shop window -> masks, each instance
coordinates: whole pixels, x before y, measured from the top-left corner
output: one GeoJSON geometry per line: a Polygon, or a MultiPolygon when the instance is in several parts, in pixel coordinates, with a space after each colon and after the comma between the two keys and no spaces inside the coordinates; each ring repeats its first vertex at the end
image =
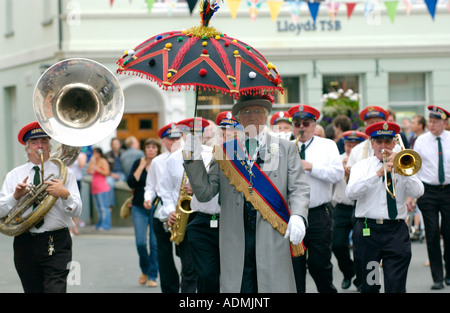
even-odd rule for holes
{"type": "Polygon", "coordinates": [[[396,111],[397,119],[398,120],[402,118],[409,118],[416,114],[423,114],[428,103],[427,94],[427,77],[426,73],[389,73],[389,106],[396,111]]]}
{"type": "Polygon", "coordinates": [[[322,82],[323,89],[322,93],[327,94],[331,92],[337,91],[341,88],[344,92],[350,89],[355,93],[359,93],[359,75],[323,75],[322,82]]]}

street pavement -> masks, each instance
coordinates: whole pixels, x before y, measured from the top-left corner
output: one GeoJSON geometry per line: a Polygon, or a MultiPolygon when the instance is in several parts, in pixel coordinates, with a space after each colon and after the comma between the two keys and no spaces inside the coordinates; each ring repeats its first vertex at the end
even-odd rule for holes
{"type": "MultiPolygon", "coordinates": [[[[140,272],[134,238],[134,232],[132,227],[113,227],[110,231],[96,232],[90,225],[80,229],[80,234],[73,237],[73,261],[70,268],[71,269],[68,279],[68,293],[161,293],[160,287],[153,287],[142,286],[137,283],[140,272]]],[[[435,291],[430,289],[432,282],[429,267],[424,265],[427,260],[426,242],[412,242],[412,260],[409,268],[407,286],[407,293],[450,293],[450,286],[446,286],[443,290],[435,291]]],[[[13,238],[0,234],[0,293],[23,293],[19,278],[14,267],[12,246],[13,238]]],[[[340,286],[343,277],[337,266],[336,260],[333,255],[334,273],[334,284],[340,293],[357,293],[355,286],[343,291],[340,286]]],[[[306,288],[308,293],[316,293],[317,289],[309,274],[307,276],[306,288]]],[[[176,257],[177,266],[180,267],[180,260],[176,257]]]]}

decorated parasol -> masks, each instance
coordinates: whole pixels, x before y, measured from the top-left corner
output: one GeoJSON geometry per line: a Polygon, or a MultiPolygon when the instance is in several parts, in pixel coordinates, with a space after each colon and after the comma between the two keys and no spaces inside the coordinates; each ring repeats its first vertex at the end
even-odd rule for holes
{"type": "Polygon", "coordinates": [[[200,89],[214,91],[229,95],[236,99],[243,95],[248,95],[264,93],[275,93],[283,90],[280,77],[272,63],[268,62],[264,56],[251,46],[235,38],[228,36],[209,25],[209,21],[218,8],[217,3],[211,4],[209,0],[201,0],[200,7],[201,25],[184,30],[167,32],[152,37],[140,44],[136,47],[125,52],[123,57],[118,60],[118,73],[133,74],[156,82],[164,89],[200,89]]]}

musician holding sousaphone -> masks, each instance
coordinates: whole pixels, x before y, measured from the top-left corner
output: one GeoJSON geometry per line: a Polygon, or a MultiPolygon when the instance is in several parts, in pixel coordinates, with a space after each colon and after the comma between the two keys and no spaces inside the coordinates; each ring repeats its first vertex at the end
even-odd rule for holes
{"type": "Polygon", "coordinates": [[[411,150],[403,150],[399,153],[393,152],[400,128],[397,124],[388,122],[380,122],[370,125],[365,132],[370,137],[373,150],[375,155],[362,160],[353,165],[346,190],[347,196],[352,200],[357,200],[355,212],[356,221],[353,231],[353,249],[356,271],[361,272],[361,292],[379,292],[381,287],[381,281],[377,274],[382,259],[383,265],[385,293],[406,293],[406,282],[408,269],[411,258],[411,247],[409,231],[405,220],[407,216],[407,197],[418,198],[424,193],[424,186],[415,174],[420,166],[420,156],[411,150]]]}
{"type": "MultiPolygon", "coordinates": [[[[28,192],[30,187],[44,183],[48,185],[45,189],[50,196],[57,197],[56,201],[44,218],[28,230],[14,236],[14,260],[15,266],[25,292],[66,292],[66,279],[69,272],[67,266],[72,257],[72,240],[68,229],[74,227],[73,219],[81,214],[82,205],[76,179],[71,169],[67,167],[65,181],[59,178],[60,168],[50,160],[50,153],[51,147],[50,138],[37,122],[32,122],[21,129],[18,135],[19,142],[24,145],[29,161],[15,168],[7,174],[0,193],[0,218],[7,217],[10,212],[28,192]],[[51,179],[46,178],[51,174],[55,175],[51,179]]],[[[24,216],[36,208],[32,206],[25,211],[24,216]]]]}

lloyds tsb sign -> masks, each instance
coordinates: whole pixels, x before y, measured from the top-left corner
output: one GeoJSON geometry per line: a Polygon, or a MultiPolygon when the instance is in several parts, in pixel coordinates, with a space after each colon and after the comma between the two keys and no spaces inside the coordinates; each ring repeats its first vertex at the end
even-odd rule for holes
{"type": "Polygon", "coordinates": [[[277,32],[284,33],[294,33],[299,36],[303,32],[314,32],[318,31],[323,32],[336,32],[341,30],[341,22],[338,20],[318,20],[315,22],[312,20],[308,20],[307,22],[301,23],[302,22],[295,23],[287,20],[283,21],[278,20],[277,23],[277,32]]]}

